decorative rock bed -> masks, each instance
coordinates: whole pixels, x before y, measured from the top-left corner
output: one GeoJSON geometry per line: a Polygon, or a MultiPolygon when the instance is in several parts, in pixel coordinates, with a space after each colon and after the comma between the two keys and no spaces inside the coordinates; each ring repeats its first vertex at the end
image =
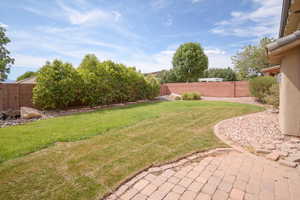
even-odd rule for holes
{"type": "MultiPolygon", "coordinates": [[[[4,120],[0,120],[0,128],[4,128],[5,127],[19,125],[31,122],[33,121],[56,117],[70,115],[78,113],[90,112],[107,108],[117,107],[121,107],[132,104],[142,103],[151,102],[156,102],[161,100],[152,100],[154,101],[146,100],[139,100],[141,101],[122,103],[116,104],[106,105],[91,107],[82,107],[72,108],[64,110],[41,111],[37,112],[41,115],[39,118],[37,117],[30,119],[21,118],[4,120]]],[[[34,110],[36,109],[29,108],[26,110],[34,110]]]]}
{"type": "Polygon", "coordinates": [[[295,167],[300,164],[300,138],[288,136],[283,135],[280,130],[279,125],[278,114],[270,111],[265,111],[263,112],[257,113],[225,120],[221,122],[217,125],[217,132],[237,145],[242,147],[258,155],[262,155],[271,160],[278,161],[280,164],[292,167],[295,167]]]}

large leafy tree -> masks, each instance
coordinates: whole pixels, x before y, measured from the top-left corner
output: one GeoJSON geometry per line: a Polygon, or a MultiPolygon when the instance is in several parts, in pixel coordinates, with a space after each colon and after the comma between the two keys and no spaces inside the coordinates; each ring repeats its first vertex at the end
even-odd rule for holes
{"type": "Polygon", "coordinates": [[[5,32],[7,31],[2,27],[0,25],[0,81],[3,81],[7,79],[7,75],[10,71],[10,64],[14,64],[14,59],[9,56],[10,52],[7,50],[6,46],[10,41],[10,39],[6,36],[5,32]]]}
{"type": "Polygon", "coordinates": [[[37,72],[28,71],[18,77],[17,80],[18,81],[24,80],[24,79],[33,77],[37,75],[37,72]]]}
{"type": "Polygon", "coordinates": [[[95,71],[99,62],[98,57],[97,59],[96,55],[92,54],[87,54],[83,59],[78,69],[80,70],[78,71],[83,70],[95,71]]]}
{"type": "Polygon", "coordinates": [[[175,73],[175,70],[173,69],[169,70],[165,70],[161,72],[158,76],[158,80],[159,79],[161,83],[168,83],[181,82],[178,79],[178,78],[175,73]]]}
{"type": "Polygon", "coordinates": [[[258,45],[248,45],[244,47],[242,51],[238,52],[235,56],[232,57],[232,61],[235,67],[235,69],[238,73],[240,79],[246,79],[257,76],[260,74],[261,69],[271,66],[270,65],[268,61],[266,50],[266,45],[274,41],[274,39],[265,37],[261,39],[258,45]]]}
{"type": "Polygon", "coordinates": [[[202,76],[204,71],[208,68],[208,58],[205,54],[200,44],[198,43],[187,43],[180,45],[173,57],[173,61],[172,61],[174,73],[176,74],[177,80],[185,82],[191,82],[195,81],[202,76]]]}
{"type": "Polygon", "coordinates": [[[211,68],[207,70],[204,71],[204,73],[203,77],[208,78],[223,78],[225,82],[226,81],[236,81],[237,79],[236,72],[235,74],[234,70],[229,67],[227,68],[211,68]]]}

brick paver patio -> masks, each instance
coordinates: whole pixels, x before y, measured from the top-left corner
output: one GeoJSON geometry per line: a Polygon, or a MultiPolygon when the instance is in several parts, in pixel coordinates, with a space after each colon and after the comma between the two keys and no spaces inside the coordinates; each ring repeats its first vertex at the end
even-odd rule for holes
{"type": "Polygon", "coordinates": [[[267,200],[300,200],[300,169],[282,166],[275,162],[257,156],[230,150],[217,155],[197,156],[193,156],[189,158],[172,165],[162,166],[158,168],[148,170],[140,174],[122,186],[106,199],[135,200],[207,200],[267,200]]]}

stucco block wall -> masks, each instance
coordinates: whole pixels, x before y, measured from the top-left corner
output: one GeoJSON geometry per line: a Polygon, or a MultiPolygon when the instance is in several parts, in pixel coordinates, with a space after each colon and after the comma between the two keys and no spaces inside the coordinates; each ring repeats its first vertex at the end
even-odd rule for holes
{"type": "Polygon", "coordinates": [[[249,82],[247,81],[237,81],[239,82],[234,82],[235,84],[235,97],[247,97],[251,96],[249,88],[249,82]]]}
{"type": "Polygon", "coordinates": [[[16,110],[23,106],[33,107],[32,98],[32,91],[35,85],[36,84],[26,84],[6,83],[0,83],[0,110],[5,110],[12,109],[16,110]]]}
{"type": "MultiPolygon", "coordinates": [[[[198,82],[192,83],[170,83],[161,85],[160,95],[167,95],[173,93],[182,94],[188,92],[200,92],[203,96],[214,97],[246,97],[251,96],[248,87],[248,81],[238,81],[236,82],[214,82],[202,83],[198,82]]],[[[33,107],[32,98],[32,91],[35,85],[35,84],[0,83],[0,110],[17,109],[23,106],[33,107]]]]}
{"type": "Polygon", "coordinates": [[[173,93],[181,94],[189,92],[196,92],[200,93],[204,96],[213,97],[246,97],[250,96],[249,87],[249,83],[246,81],[238,81],[234,82],[205,82],[183,83],[172,83],[162,84],[161,87],[160,95],[167,95],[173,93]]]}
{"type": "Polygon", "coordinates": [[[282,60],[281,65],[281,71],[282,77],[280,87],[280,126],[284,134],[289,135],[300,136],[300,107],[299,109],[300,103],[300,47],[287,53],[282,60]]]}

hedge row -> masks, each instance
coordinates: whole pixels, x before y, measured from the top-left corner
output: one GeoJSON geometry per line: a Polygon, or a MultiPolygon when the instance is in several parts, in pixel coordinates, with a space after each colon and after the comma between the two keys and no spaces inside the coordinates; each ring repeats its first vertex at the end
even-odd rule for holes
{"type": "Polygon", "coordinates": [[[33,91],[33,101],[35,105],[43,109],[50,109],[65,108],[70,106],[79,105],[89,106],[104,105],[116,103],[121,103],[146,99],[152,99],[157,96],[158,96],[160,87],[159,82],[153,77],[146,77],[142,74],[138,72],[132,67],[127,67],[122,64],[118,64],[111,61],[106,61],[102,62],[98,61],[97,57],[93,55],[86,55],[80,66],[76,69],[70,64],[55,59],[52,63],[48,62],[41,68],[37,74],[37,84],[33,91]]]}
{"type": "Polygon", "coordinates": [[[192,92],[190,93],[185,93],[182,95],[182,99],[185,100],[200,100],[201,98],[201,94],[196,92],[192,92]]]}
{"type": "Polygon", "coordinates": [[[260,76],[262,77],[257,77],[250,80],[250,91],[252,95],[252,96],[256,97],[257,100],[262,103],[266,103],[272,105],[276,108],[280,107],[279,106],[279,85],[274,77],[268,76],[260,76]]]}

